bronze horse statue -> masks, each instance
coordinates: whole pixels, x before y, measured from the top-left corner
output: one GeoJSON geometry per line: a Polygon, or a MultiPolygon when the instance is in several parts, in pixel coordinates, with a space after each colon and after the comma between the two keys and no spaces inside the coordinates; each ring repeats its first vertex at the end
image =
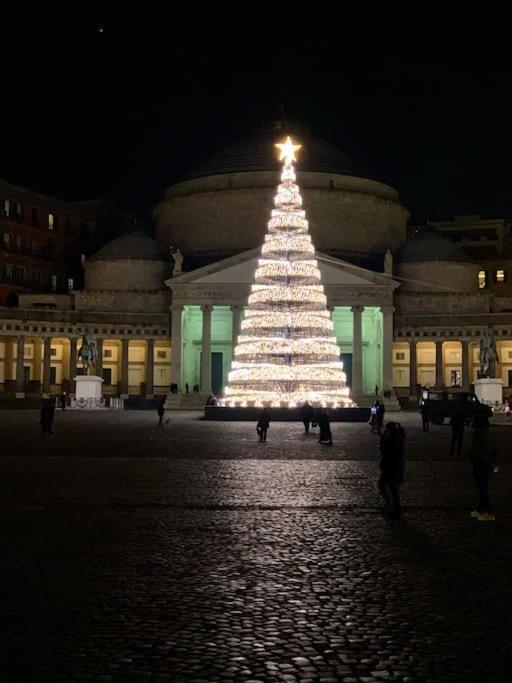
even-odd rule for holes
{"type": "Polygon", "coordinates": [[[78,356],[81,360],[85,373],[87,373],[88,369],[91,365],[96,366],[98,355],[98,351],[96,341],[89,333],[85,332],[82,338],[82,345],[78,352],[78,356]]]}

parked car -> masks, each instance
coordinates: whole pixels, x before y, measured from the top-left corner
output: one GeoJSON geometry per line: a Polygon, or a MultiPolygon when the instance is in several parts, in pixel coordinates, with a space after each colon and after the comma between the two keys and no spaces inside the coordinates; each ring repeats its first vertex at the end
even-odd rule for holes
{"type": "Polygon", "coordinates": [[[442,424],[445,419],[450,419],[454,414],[456,410],[461,412],[469,422],[476,415],[484,415],[488,417],[492,416],[493,412],[491,407],[480,402],[478,398],[474,393],[458,391],[447,391],[424,390],[420,403],[420,409],[424,410],[429,420],[434,424],[442,424]]]}

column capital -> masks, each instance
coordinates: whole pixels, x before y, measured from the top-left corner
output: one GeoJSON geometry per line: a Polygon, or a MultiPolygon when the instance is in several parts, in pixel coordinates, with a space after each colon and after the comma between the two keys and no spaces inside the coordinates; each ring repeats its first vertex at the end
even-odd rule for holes
{"type": "Polygon", "coordinates": [[[172,312],[180,312],[183,310],[184,306],[183,304],[171,304],[170,307],[169,307],[172,312]]]}
{"type": "Polygon", "coordinates": [[[230,308],[232,312],[240,312],[244,307],[244,306],[240,304],[236,304],[234,305],[230,305],[230,308]]]}
{"type": "Polygon", "coordinates": [[[211,312],[213,309],[213,305],[209,304],[202,304],[200,308],[203,313],[207,312],[211,312]]]}
{"type": "Polygon", "coordinates": [[[382,305],[384,306],[380,306],[380,311],[384,314],[390,314],[394,313],[395,309],[396,308],[392,305],[382,305]]]}
{"type": "Polygon", "coordinates": [[[364,306],[360,305],[355,305],[351,306],[351,311],[354,313],[362,313],[364,310],[364,306]]]}

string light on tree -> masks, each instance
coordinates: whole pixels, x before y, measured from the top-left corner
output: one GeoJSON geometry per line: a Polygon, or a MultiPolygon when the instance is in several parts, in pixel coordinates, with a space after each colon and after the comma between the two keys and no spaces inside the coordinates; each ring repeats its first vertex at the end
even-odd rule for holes
{"type": "Polygon", "coordinates": [[[296,143],[288,136],[285,141],[276,144],[283,165],[272,212],[248,303],[248,308],[234,352],[234,358],[222,404],[228,406],[296,406],[308,401],[315,406],[334,407],[352,405],[340,356],[340,351],[335,337],[312,241],[293,165],[301,145],[296,143]]]}

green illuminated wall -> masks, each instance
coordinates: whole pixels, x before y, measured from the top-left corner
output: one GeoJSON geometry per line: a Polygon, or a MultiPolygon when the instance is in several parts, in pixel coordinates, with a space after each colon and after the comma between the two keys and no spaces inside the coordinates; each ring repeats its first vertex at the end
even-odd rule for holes
{"type": "MultiPolygon", "coordinates": [[[[381,361],[382,315],[378,307],[365,307],[362,317],[363,359],[363,389],[365,393],[374,393],[375,385],[382,386],[381,375],[381,361]]],[[[335,335],[339,344],[341,353],[353,353],[352,341],[353,337],[353,316],[350,307],[335,307],[332,316],[335,335]]]]}
{"type": "MultiPolygon", "coordinates": [[[[362,314],[363,340],[363,388],[365,393],[373,394],[375,385],[382,386],[381,373],[381,358],[382,316],[378,308],[367,307],[362,314]]],[[[200,368],[202,329],[202,313],[199,306],[185,306],[182,321],[182,376],[180,390],[188,381],[191,392],[194,384],[200,384],[200,368]]],[[[212,312],[212,334],[211,351],[223,353],[223,379],[226,384],[232,358],[232,314],[229,306],[216,306],[212,312]]],[[[349,307],[336,307],[333,312],[334,331],[342,353],[352,353],[352,313],[349,307]]]]}

